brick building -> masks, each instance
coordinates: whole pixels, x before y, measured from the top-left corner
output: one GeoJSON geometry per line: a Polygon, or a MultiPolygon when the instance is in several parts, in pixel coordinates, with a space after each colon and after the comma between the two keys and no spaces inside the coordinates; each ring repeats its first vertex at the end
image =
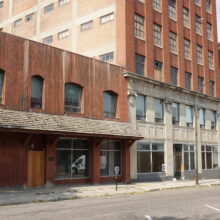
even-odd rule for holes
{"type": "Polygon", "coordinates": [[[1,32],[0,37],[0,138],[0,187],[21,185],[26,186],[39,186],[64,183],[100,183],[114,180],[114,166],[120,166],[119,178],[125,182],[130,181],[130,148],[134,141],[141,138],[141,134],[128,122],[127,83],[123,75],[123,68],[35,42],[1,32]]]}

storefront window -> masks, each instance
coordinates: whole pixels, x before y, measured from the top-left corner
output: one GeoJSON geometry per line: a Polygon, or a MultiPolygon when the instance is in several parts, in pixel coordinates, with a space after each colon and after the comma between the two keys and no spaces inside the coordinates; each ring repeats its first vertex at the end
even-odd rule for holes
{"type": "Polygon", "coordinates": [[[114,176],[115,174],[115,170],[114,172],[115,166],[119,166],[119,175],[123,174],[122,173],[121,158],[121,142],[119,141],[106,141],[101,145],[100,152],[100,175],[103,176],[114,176]]]}
{"type": "Polygon", "coordinates": [[[195,164],[194,162],[195,160],[194,156],[195,158],[194,153],[194,146],[192,145],[183,145],[184,147],[184,170],[194,170],[195,168],[195,164]]]}
{"type": "Polygon", "coordinates": [[[143,141],[139,141],[137,145],[137,165],[138,173],[145,173],[158,172],[162,172],[162,164],[164,164],[164,144],[162,143],[151,143],[143,141]]]}
{"type": "Polygon", "coordinates": [[[218,147],[216,146],[204,146],[203,144],[202,149],[202,169],[214,169],[218,168],[218,147]]]}
{"type": "Polygon", "coordinates": [[[56,151],[56,179],[66,179],[77,178],[88,177],[89,175],[89,152],[88,141],[85,139],[68,139],[64,138],[66,139],[60,139],[57,144],[56,151]]]}

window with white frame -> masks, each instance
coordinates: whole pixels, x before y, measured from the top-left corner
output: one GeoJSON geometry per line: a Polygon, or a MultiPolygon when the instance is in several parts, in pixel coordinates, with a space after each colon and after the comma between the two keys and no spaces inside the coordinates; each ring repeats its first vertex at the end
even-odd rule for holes
{"type": "Polygon", "coordinates": [[[65,30],[61,32],[58,33],[58,38],[61,39],[65,38],[69,36],[69,30],[67,30],[69,29],[65,30]]]}
{"type": "Polygon", "coordinates": [[[176,0],[169,0],[168,3],[168,9],[169,17],[172,19],[176,20],[176,0]]]}
{"type": "Polygon", "coordinates": [[[199,109],[199,120],[200,128],[205,128],[205,109],[199,109]]]}
{"type": "Polygon", "coordinates": [[[62,6],[70,2],[68,1],[70,0],[59,0],[59,6],[62,6]]]}
{"type": "Polygon", "coordinates": [[[53,41],[53,36],[49,36],[45,38],[44,37],[43,42],[45,44],[51,44],[53,41]]]}
{"type": "Polygon", "coordinates": [[[170,72],[171,70],[171,82],[172,84],[177,86],[178,82],[178,69],[174,67],[171,67],[170,72]]]}
{"type": "Polygon", "coordinates": [[[201,93],[203,93],[204,83],[204,78],[199,76],[198,79],[198,91],[199,89],[201,93]]]}
{"type": "Polygon", "coordinates": [[[101,17],[100,18],[100,24],[103,24],[113,21],[114,17],[114,13],[110,13],[110,14],[105,15],[101,17]]]}
{"type": "Polygon", "coordinates": [[[210,80],[209,83],[209,94],[210,96],[214,96],[214,81],[210,80]]]}
{"type": "Polygon", "coordinates": [[[213,64],[213,52],[212,51],[208,51],[208,65],[210,69],[213,69],[214,65],[213,64]]]}
{"type": "Polygon", "coordinates": [[[170,48],[170,52],[172,52],[176,53],[177,51],[177,34],[173,32],[169,32],[169,38],[170,48]]]}
{"type": "Polygon", "coordinates": [[[186,59],[190,59],[191,58],[190,53],[190,41],[188,39],[184,39],[184,56],[186,59]]]}
{"type": "Polygon", "coordinates": [[[186,126],[188,127],[192,127],[193,125],[193,107],[191,106],[186,105],[185,108],[186,106],[185,110],[186,108],[186,126]]]}
{"type": "Polygon", "coordinates": [[[196,46],[197,62],[198,64],[202,64],[202,47],[199,45],[196,46]]]}
{"type": "Polygon", "coordinates": [[[195,29],[197,34],[201,34],[201,17],[197,15],[195,17],[195,29]]]}
{"type": "Polygon", "coordinates": [[[135,73],[139,75],[144,75],[145,60],[145,56],[143,56],[139,54],[135,54],[135,73]]]}
{"type": "Polygon", "coordinates": [[[195,156],[194,145],[185,145],[184,143],[183,147],[184,159],[184,170],[186,171],[191,170],[195,170],[195,156]]]}
{"type": "Polygon", "coordinates": [[[136,97],[136,119],[139,120],[145,120],[146,114],[146,97],[143,95],[139,95],[139,93],[136,97]]]}
{"type": "Polygon", "coordinates": [[[22,18],[19,18],[21,19],[16,19],[18,20],[14,21],[14,26],[16,27],[21,25],[22,23],[22,18]]]}
{"type": "Polygon", "coordinates": [[[207,29],[207,38],[210,40],[212,40],[212,24],[208,22],[207,23],[207,27],[206,25],[207,29]]]}
{"type": "Polygon", "coordinates": [[[100,55],[99,59],[104,62],[108,62],[113,60],[114,58],[114,54],[115,53],[112,52],[108,53],[100,55]]]}
{"type": "Polygon", "coordinates": [[[211,110],[210,113],[211,125],[211,129],[216,129],[217,118],[217,114],[216,111],[211,110]]]}
{"type": "Polygon", "coordinates": [[[44,8],[44,13],[47,13],[54,10],[54,3],[50,4],[45,7],[44,8]]]}
{"type": "Polygon", "coordinates": [[[184,7],[183,8],[183,24],[185,27],[189,27],[189,9],[184,7]]]}
{"type": "Polygon", "coordinates": [[[93,25],[93,21],[91,21],[93,20],[89,21],[80,25],[80,28],[81,32],[84,31],[91,29],[93,25]]]}
{"type": "Polygon", "coordinates": [[[145,141],[138,141],[137,144],[137,172],[141,174],[142,173],[162,172],[164,172],[162,168],[162,167],[164,163],[164,144],[162,143],[153,143],[145,141]]]}
{"type": "Polygon", "coordinates": [[[27,15],[26,14],[25,21],[27,22],[31,21],[33,19],[34,13],[32,13],[27,15]]]}
{"type": "Polygon", "coordinates": [[[161,46],[162,45],[161,42],[161,26],[155,23],[153,25],[153,39],[154,45],[161,46]]]}
{"type": "Polygon", "coordinates": [[[154,99],[155,101],[154,105],[155,115],[155,122],[161,122],[159,123],[163,122],[164,118],[164,103],[162,99],[156,99],[158,98],[154,99]]]}
{"type": "Polygon", "coordinates": [[[135,32],[135,37],[140,38],[142,38],[143,40],[144,36],[144,17],[140,15],[136,14],[135,13],[134,22],[135,20],[134,24],[135,32]]]}
{"type": "Polygon", "coordinates": [[[217,169],[218,167],[218,146],[208,145],[202,145],[201,149],[202,157],[202,169],[217,169]]]}
{"type": "Polygon", "coordinates": [[[161,0],[152,0],[152,5],[153,9],[155,9],[159,11],[161,10],[161,0]]]}
{"type": "Polygon", "coordinates": [[[211,0],[205,0],[206,11],[209,12],[211,12],[211,0]]]}
{"type": "Polygon", "coordinates": [[[177,103],[172,103],[172,124],[177,125],[179,124],[179,104],[177,103]]]}

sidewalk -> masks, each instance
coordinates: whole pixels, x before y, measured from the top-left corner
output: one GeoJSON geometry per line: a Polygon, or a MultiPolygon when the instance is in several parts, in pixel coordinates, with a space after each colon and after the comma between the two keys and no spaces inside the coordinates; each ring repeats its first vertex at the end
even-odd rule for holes
{"type": "Polygon", "coordinates": [[[110,196],[125,195],[142,193],[154,191],[173,189],[183,188],[188,187],[210,187],[216,185],[220,185],[220,180],[207,180],[200,180],[199,186],[195,186],[195,181],[175,181],[138,183],[126,184],[119,184],[117,192],[115,188],[115,184],[101,185],[80,185],[62,186],[58,186],[50,188],[46,188],[22,189],[0,189],[0,206],[4,205],[21,204],[36,202],[56,201],[60,200],[73,199],[88,198],[110,196]]]}

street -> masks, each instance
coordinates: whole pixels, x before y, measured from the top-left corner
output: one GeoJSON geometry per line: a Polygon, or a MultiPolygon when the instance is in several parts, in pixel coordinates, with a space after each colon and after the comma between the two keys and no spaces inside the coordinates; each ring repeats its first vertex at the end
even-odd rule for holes
{"type": "Polygon", "coordinates": [[[104,197],[89,199],[82,199],[61,201],[57,202],[35,203],[27,204],[23,205],[3,206],[0,207],[0,220],[15,220],[37,219],[41,220],[48,219],[75,219],[79,220],[84,219],[94,220],[99,219],[111,220],[116,219],[121,220],[126,219],[126,220],[130,219],[167,220],[184,220],[188,219],[205,220],[213,219],[218,220],[220,219],[220,186],[210,187],[161,191],[125,196],[104,197]]]}

